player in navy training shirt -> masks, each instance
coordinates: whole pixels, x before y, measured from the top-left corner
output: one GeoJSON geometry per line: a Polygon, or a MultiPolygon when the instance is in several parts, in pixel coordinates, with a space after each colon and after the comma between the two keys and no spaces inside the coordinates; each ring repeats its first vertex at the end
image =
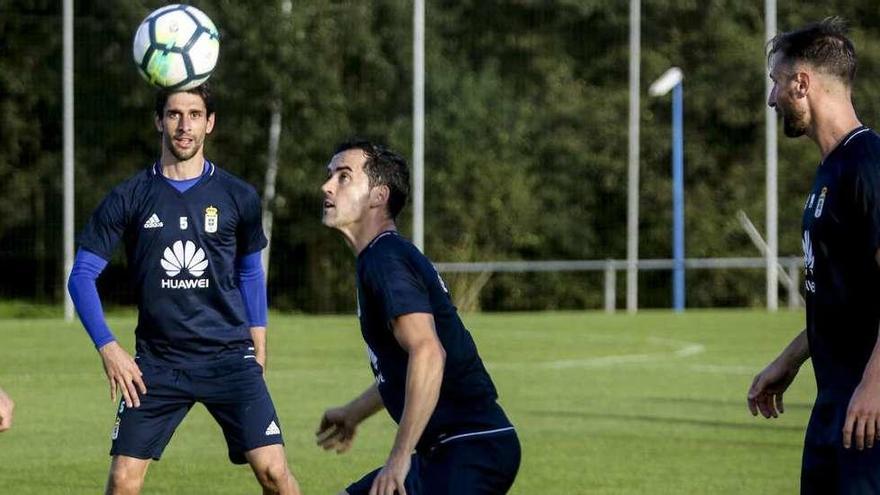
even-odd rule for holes
{"type": "Polygon", "coordinates": [[[818,392],[806,433],[801,474],[801,494],[880,494],[880,447],[874,446],[880,436],[880,345],[877,338],[880,325],[880,136],[860,123],[851,100],[852,84],[856,69],[856,54],[840,18],[830,18],[792,32],[779,34],[771,42],[769,65],[774,86],[767,103],[782,116],[785,134],[790,137],[807,136],[819,146],[822,157],[812,188],[805,201],[802,230],[805,271],[806,327],[771,364],[756,376],[747,397],[752,414],[775,417],[784,410],[783,395],[805,360],[812,358],[818,392]]]}
{"type": "Polygon", "coordinates": [[[409,186],[409,176],[405,159],[383,147],[362,140],[340,145],[328,166],[328,179],[322,187],[324,194],[323,223],[341,232],[357,256],[358,315],[375,383],[347,405],[325,411],[317,433],[318,445],[341,453],[350,447],[358,424],[384,407],[399,426],[387,463],[344,490],[350,495],[437,494],[460,495],[506,493],[514,481],[520,462],[520,445],[513,427],[496,401],[497,391],[484,366],[472,338],[460,320],[444,282],[429,260],[396,231],[395,219],[405,204],[409,186]]]}
{"type": "Polygon", "coordinates": [[[106,492],[116,494],[140,493],[150,459],[158,459],[177,427],[194,403],[201,401],[223,429],[231,462],[250,464],[265,493],[298,494],[300,490],[286,463],[280,424],[263,377],[266,360],[266,308],[264,279],[258,253],[268,244],[261,227],[260,200],[253,187],[204,159],[204,141],[213,128],[215,116],[210,92],[205,85],[187,91],[161,92],[157,95],[155,124],[162,137],[161,160],[116,187],[101,203],[79,237],[79,252],[68,284],[79,314],[102,359],[114,401],[118,389],[122,395],[112,437],[112,461],[106,492]],[[128,266],[138,301],[135,359],[118,344],[104,321],[94,282],[120,241],[124,242],[128,266]]]}

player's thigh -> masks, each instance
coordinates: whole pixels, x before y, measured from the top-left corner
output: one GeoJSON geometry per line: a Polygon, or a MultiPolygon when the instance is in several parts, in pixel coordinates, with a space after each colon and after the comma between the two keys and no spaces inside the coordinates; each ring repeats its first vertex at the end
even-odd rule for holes
{"type": "Polygon", "coordinates": [[[476,495],[497,495],[507,493],[516,478],[521,459],[520,444],[514,431],[503,434],[463,439],[438,446],[435,450],[422,458],[421,469],[421,480],[424,495],[452,495],[465,493],[476,495]]]}
{"type": "Polygon", "coordinates": [[[200,399],[221,427],[227,442],[230,461],[236,464],[243,464],[247,462],[245,453],[261,447],[284,443],[279,419],[262,375],[262,368],[254,360],[242,360],[242,362],[224,366],[217,375],[203,379],[199,379],[200,399]]]}
{"type": "Polygon", "coordinates": [[[846,449],[838,447],[838,461],[840,474],[837,480],[838,484],[836,493],[844,495],[880,494],[880,445],[860,451],[854,448],[846,449]]]}
{"type": "Polygon", "coordinates": [[[149,392],[141,397],[140,406],[128,408],[121,399],[111,436],[112,444],[110,454],[126,456],[141,459],[159,459],[165,447],[176,429],[194,403],[191,393],[186,389],[186,385],[179,380],[179,373],[171,369],[139,363],[149,392]]]}
{"type": "MultiPolygon", "coordinates": [[[[378,468],[362,477],[362,478],[348,486],[340,495],[368,495],[375,479],[378,475],[382,468],[378,468]]],[[[418,455],[413,455],[411,459],[411,467],[409,472],[406,477],[404,485],[408,495],[422,495],[420,476],[419,459],[418,455]]]]}
{"type": "Polygon", "coordinates": [[[800,489],[801,495],[828,495],[836,492],[837,482],[840,476],[838,469],[835,449],[833,447],[816,445],[807,441],[804,447],[801,472],[800,489]]]}

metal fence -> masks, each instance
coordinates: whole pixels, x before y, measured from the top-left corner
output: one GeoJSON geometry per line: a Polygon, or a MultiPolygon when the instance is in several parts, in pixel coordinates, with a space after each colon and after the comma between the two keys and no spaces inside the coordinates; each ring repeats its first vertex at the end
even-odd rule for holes
{"type": "MultiPolygon", "coordinates": [[[[595,272],[599,271],[604,272],[604,310],[608,313],[616,312],[617,272],[626,270],[630,266],[627,260],[609,259],[607,260],[569,260],[523,261],[457,262],[441,262],[434,264],[440,273],[552,272],[591,271],[595,272]]],[[[778,257],[779,268],[777,271],[780,283],[786,289],[788,308],[796,308],[804,304],[800,291],[800,273],[803,261],[801,257],[778,257]]],[[[728,258],[685,258],[684,263],[685,270],[708,269],[766,269],[766,257],[730,257],[728,258]]],[[[637,261],[636,270],[643,271],[672,270],[676,267],[674,259],[643,259],[637,261]]]]}

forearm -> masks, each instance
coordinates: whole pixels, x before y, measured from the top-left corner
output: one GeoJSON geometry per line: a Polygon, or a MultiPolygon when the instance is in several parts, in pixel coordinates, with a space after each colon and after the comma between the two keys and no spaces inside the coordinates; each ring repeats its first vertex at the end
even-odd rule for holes
{"type": "Polygon", "coordinates": [[[405,403],[391,455],[407,456],[411,454],[423,432],[436,406],[439,396],[445,363],[445,353],[441,346],[430,343],[410,350],[407,373],[405,403]]]}
{"type": "Polygon", "coordinates": [[[809,344],[806,330],[802,330],[782,352],[777,359],[785,364],[788,368],[799,368],[810,356],[809,344]]]}
{"type": "Polygon", "coordinates": [[[384,404],[378,390],[378,386],[374,383],[360,395],[347,404],[345,408],[354,424],[358,424],[367,418],[371,416],[384,408],[384,404]]]}
{"type": "Polygon", "coordinates": [[[252,326],[250,329],[250,333],[254,346],[254,353],[258,362],[265,368],[267,355],[266,334],[266,327],[262,326],[252,326]]]}
{"type": "Polygon", "coordinates": [[[268,322],[268,312],[265,275],[261,264],[260,253],[256,252],[236,259],[236,268],[238,285],[248,322],[251,327],[266,327],[268,322]]]}
{"type": "MultiPolygon", "coordinates": [[[[862,383],[867,382],[875,384],[880,384],[880,338],[876,341],[871,356],[863,373],[862,383]]],[[[877,334],[880,334],[879,330],[877,334]]]]}
{"type": "Polygon", "coordinates": [[[80,249],[77,253],[68,281],[68,291],[83,325],[93,342],[95,347],[99,349],[109,343],[116,340],[105,320],[101,302],[97,289],[96,280],[107,264],[105,260],[90,252],[80,249]]]}

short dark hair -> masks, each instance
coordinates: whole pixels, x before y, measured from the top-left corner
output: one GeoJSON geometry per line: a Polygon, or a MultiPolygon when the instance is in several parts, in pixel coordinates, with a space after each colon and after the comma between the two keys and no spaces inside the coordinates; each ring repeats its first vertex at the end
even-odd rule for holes
{"type": "Polygon", "coordinates": [[[856,75],[857,59],[854,47],[851,41],[847,36],[849,27],[841,17],[827,17],[819,22],[813,23],[796,30],[777,34],[769,43],[770,47],[768,59],[779,52],[786,60],[803,62],[836,77],[850,87],[856,75]]]}
{"type": "Polygon", "coordinates": [[[201,97],[205,104],[207,117],[215,113],[213,94],[207,82],[202,84],[188,90],[172,90],[162,89],[157,91],[155,101],[155,112],[157,117],[162,118],[168,98],[173,94],[183,92],[197,95],[201,97]]]}
{"type": "Polygon", "coordinates": [[[408,166],[406,160],[399,154],[388,148],[365,139],[350,139],[337,146],[334,155],[353,149],[361,150],[366,157],[364,171],[368,177],[370,186],[375,187],[381,185],[386,185],[390,191],[388,202],[388,211],[392,219],[396,219],[406,202],[410,188],[410,179],[408,166]]]}

